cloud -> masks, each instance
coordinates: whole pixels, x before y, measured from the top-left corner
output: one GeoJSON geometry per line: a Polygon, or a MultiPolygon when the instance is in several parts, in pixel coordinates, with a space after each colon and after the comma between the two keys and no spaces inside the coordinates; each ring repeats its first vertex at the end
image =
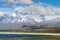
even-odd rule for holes
{"type": "Polygon", "coordinates": [[[5,12],[0,11],[0,15],[1,17],[4,13],[5,12]]]}
{"type": "Polygon", "coordinates": [[[0,8],[0,11],[4,11],[9,9],[8,8],[0,8]]]}
{"type": "Polygon", "coordinates": [[[23,6],[15,7],[15,9],[13,10],[18,11],[21,13],[32,14],[33,14],[36,15],[34,14],[39,15],[52,15],[59,14],[60,12],[60,8],[56,7],[54,7],[51,5],[44,6],[46,5],[44,4],[40,3],[42,4],[32,4],[28,6],[24,7],[23,6]]]}
{"type": "Polygon", "coordinates": [[[17,10],[16,9],[21,11],[22,10],[26,10],[23,12],[29,12],[29,14],[32,12],[36,14],[36,13],[39,14],[37,13],[41,14],[45,14],[43,15],[48,14],[49,15],[50,14],[54,14],[52,15],[60,13],[60,8],[55,7],[49,4],[44,3],[40,2],[41,3],[35,3],[31,0],[0,0],[0,1],[4,2],[2,1],[6,2],[11,3],[13,4],[15,9],[13,10],[17,10]],[[29,4],[31,5],[25,7],[19,6],[21,7],[15,7],[17,3],[18,4],[19,3],[20,4],[29,4]],[[22,9],[21,10],[21,8],[22,8],[22,9]]]}
{"type": "Polygon", "coordinates": [[[14,2],[24,4],[29,4],[33,3],[32,0],[17,0],[14,2]]]}
{"type": "MultiPolygon", "coordinates": [[[[54,16],[53,18],[51,16],[50,19],[48,17],[49,15],[53,16],[60,14],[60,8],[56,7],[53,6],[49,4],[40,3],[36,4],[34,3],[28,6],[23,7],[25,6],[23,6],[15,7],[14,10],[15,13],[18,12],[20,16],[23,16],[22,19],[27,15],[27,17],[34,19],[37,23],[43,22],[43,20],[41,15],[43,15],[47,17],[47,21],[50,20],[53,20],[54,16]]],[[[17,16],[18,16],[18,15],[17,14],[17,16]]],[[[25,17],[25,19],[26,19],[26,18],[25,17]]],[[[28,21],[28,20],[27,19],[27,21],[28,21]]]]}
{"type": "Polygon", "coordinates": [[[5,2],[11,3],[14,4],[18,4],[16,3],[23,4],[32,4],[33,3],[32,0],[0,0],[0,1],[5,2]]]}
{"type": "Polygon", "coordinates": [[[17,10],[20,12],[24,11],[25,9],[26,8],[19,6],[21,7],[16,7],[14,11],[18,11],[17,10]]]}
{"type": "MultiPolygon", "coordinates": [[[[60,7],[58,8],[59,7],[55,7],[52,5],[40,2],[41,3],[35,3],[31,0],[1,0],[3,1],[7,1],[5,2],[11,3],[15,6],[13,11],[15,12],[13,13],[12,14],[13,17],[18,16],[22,18],[22,20],[27,18],[25,17],[28,17],[32,19],[33,19],[39,23],[40,22],[43,20],[41,15],[47,15],[45,16],[50,15],[59,15],[60,13],[60,7]],[[15,5],[19,3],[20,4],[28,4],[30,6],[20,6],[22,5],[18,6],[15,5]],[[18,11],[18,15],[16,14],[18,11]]],[[[51,19],[51,18],[50,17],[50,19],[51,19]]]]}

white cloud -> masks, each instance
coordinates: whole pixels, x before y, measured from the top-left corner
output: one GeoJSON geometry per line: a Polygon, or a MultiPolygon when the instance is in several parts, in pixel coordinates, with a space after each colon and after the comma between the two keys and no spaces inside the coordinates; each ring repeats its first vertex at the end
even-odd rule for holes
{"type": "Polygon", "coordinates": [[[17,4],[17,3],[24,4],[32,4],[33,3],[32,0],[0,0],[1,1],[10,3],[17,4]]]}
{"type": "Polygon", "coordinates": [[[24,12],[22,13],[26,12],[28,14],[32,14],[36,15],[34,14],[40,15],[38,14],[43,15],[41,14],[46,15],[54,15],[60,13],[60,8],[54,7],[51,5],[47,5],[46,8],[44,4],[40,5],[42,4],[38,4],[34,5],[36,4],[31,4],[30,6],[22,7],[23,6],[17,7],[13,10],[15,10],[20,12],[24,12]]]}
{"type": "MultiPolygon", "coordinates": [[[[47,15],[45,16],[50,15],[56,15],[60,14],[60,8],[56,7],[53,6],[48,4],[49,5],[42,3],[34,4],[36,3],[34,3],[28,6],[22,7],[24,6],[15,7],[14,12],[18,11],[20,15],[20,16],[24,16],[28,15],[26,16],[29,16],[33,19],[38,22],[38,23],[42,21],[43,19],[42,20],[40,15],[47,15]],[[25,13],[26,15],[25,15],[21,15],[25,13]]],[[[50,18],[46,18],[49,20],[54,18],[55,17],[48,19],[50,18]]],[[[25,17],[21,18],[23,19],[25,17]]]]}
{"type": "Polygon", "coordinates": [[[14,2],[24,4],[29,4],[33,3],[32,0],[17,0],[14,2]]]}
{"type": "Polygon", "coordinates": [[[0,11],[0,15],[1,17],[4,13],[5,12],[0,11]]]}
{"type": "Polygon", "coordinates": [[[13,3],[14,3],[14,0],[0,0],[2,2],[13,3]]]}
{"type": "Polygon", "coordinates": [[[24,11],[26,9],[24,7],[20,6],[21,7],[16,7],[14,11],[19,11],[20,13],[24,11]]]}
{"type": "MultiPolygon", "coordinates": [[[[20,3],[20,4],[29,4],[29,6],[22,6],[20,5],[19,7],[18,6],[17,7],[14,7],[14,13],[12,13],[12,16],[14,16],[15,18],[16,14],[15,13],[17,10],[19,14],[18,15],[20,17],[25,20],[25,18],[22,17],[25,17],[27,15],[36,20],[35,21],[40,22],[41,21],[40,15],[57,15],[60,14],[60,7],[58,8],[58,7],[55,7],[49,4],[45,4],[45,3],[37,3],[37,4],[33,2],[32,0],[15,0],[15,1],[14,0],[4,0],[4,1],[7,1],[8,3],[13,3],[14,4],[14,6],[16,5],[17,3],[20,3]],[[24,15],[25,13],[26,15],[24,15]],[[23,14],[23,15],[22,14],[23,14]]],[[[3,0],[2,0],[3,1],[3,0]]],[[[50,19],[51,19],[51,18],[50,19]]]]}
{"type": "Polygon", "coordinates": [[[13,3],[14,5],[14,7],[17,3],[24,4],[32,4],[30,5],[25,7],[19,6],[21,7],[15,7],[15,11],[16,9],[19,10],[21,13],[22,9],[25,13],[26,12],[30,14],[31,12],[37,14],[35,13],[39,14],[37,13],[42,14],[49,14],[47,15],[52,14],[54,14],[52,15],[60,13],[60,8],[54,7],[52,5],[43,3],[36,3],[38,4],[35,3],[31,0],[0,0],[0,1],[4,1],[9,3],[13,3]]]}
{"type": "Polygon", "coordinates": [[[9,9],[8,8],[0,8],[0,11],[4,11],[9,9]]]}

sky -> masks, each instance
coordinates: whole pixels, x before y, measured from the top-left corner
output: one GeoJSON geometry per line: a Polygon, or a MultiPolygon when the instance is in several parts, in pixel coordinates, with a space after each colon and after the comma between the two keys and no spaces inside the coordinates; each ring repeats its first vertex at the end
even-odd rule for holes
{"type": "Polygon", "coordinates": [[[40,2],[48,4],[50,4],[56,7],[60,7],[60,0],[34,0],[34,2],[39,3],[40,2]]]}
{"type": "MultiPolygon", "coordinates": [[[[45,10],[44,7],[47,6],[48,7],[49,6],[54,8],[53,11],[56,7],[56,11],[59,11],[60,10],[60,0],[0,0],[0,14],[3,13],[13,13],[15,9],[16,9],[21,6],[21,7],[25,9],[25,6],[30,7],[28,6],[34,5],[34,8],[36,6],[40,6],[38,5],[43,6],[41,10],[45,11],[43,10],[45,10]],[[40,3],[40,4],[39,5],[39,3],[40,3]],[[36,4],[36,5],[35,6],[35,4],[36,4]]],[[[53,10],[51,8],[47,10],[53,10]]],[[[46,9],[47,9],[47,8],[46,7],[46,9]]],[[[28,10],[28,9],[27,8],[27,10],[28,10]]],[[[30,9],[29,8],[29,10],[30,10],[30,9]]],[[[47,13],[48,13],[48,12],[47,11],[47,13]]],[[[59,12],[59,13],[60,13],[60,12],[59,12]]]]}
{"type": "MultiPolygon", "coordinates": [[[[50,15],[50,18],[52,18],[51,14],[52,15],[54,16],[53,19],[55,16],[59,16],[60,18],[60,0],[0,0],[0,16],[5,15],[3,14],[7,14],[11,16],[16,17],[18,15],[15,13],[19,13],[18,16],[22,18],[22,21],[30,20],[31,19],[32,20],[34,20],[38,22],[42,21],[40,17],[40,15],[50,15]],[[30,19],[29,19],[29,18],[30,18],[30,19]]],[[[20,18],[19,20],[17,19],[13,19],[16,20],[20,21],[20,18]]],[[[48,20],[49,18],[48,16],[46,20],[48,20]]]]}

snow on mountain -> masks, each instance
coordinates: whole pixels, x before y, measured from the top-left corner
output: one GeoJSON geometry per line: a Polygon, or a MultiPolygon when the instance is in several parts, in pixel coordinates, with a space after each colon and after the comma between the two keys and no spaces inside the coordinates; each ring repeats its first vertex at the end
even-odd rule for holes
{"type": "Polygon", "coordinates": [[[60,21],[60,16],[58,20],[57,16],[58,18],[57,14],[58,16],[58,12],[60,15],[60,12],[56,10],[60,10],[60,8],[53,7],[52,5],[47,5],[40,3],[36,4],[32,4],[28,6],[24,6],[14,7],[13,14],[12,12],[10,16],[7,12],[6,14],[2,13],[4,14],[0,13],[0,23],[27,23],[28,24],[29,23],[34,24],[35,23],[39,23],[44,22],[42,23],[47,22],[45,23],[53,22],[54,24],[54,22],[58,23],[56,22],[60,21]],[[49,17],[49,15],[50,15],[50,16],[49,17]],[[54,17],[54,15],[55,15],[55,16],[54,17]],[[56,21],[56,20],[57,20],[58,21],[56,21]]]}
{"type": "Polygon", "coordinates": [[[48,15],[50,16],[45,16],[45,21],[48,23],[55,24],[60,23],[60,16],[58,15],[48,15]]]}
{"type": "Polygon", "coordinates": [[[28,24],[29,23],[34,24],[35,23],[39,23],[43,22],[44,24],[44,22],[49,23],[59,23],[60,21],[60,16],[56,15],[31,15],[25,14],[27,15],[22,15],[19,11],[15,11],[17,12],[12,14],[13,15],[4,14],[1,16],[0,17],[0,23],[27,23],[28,24]]]}

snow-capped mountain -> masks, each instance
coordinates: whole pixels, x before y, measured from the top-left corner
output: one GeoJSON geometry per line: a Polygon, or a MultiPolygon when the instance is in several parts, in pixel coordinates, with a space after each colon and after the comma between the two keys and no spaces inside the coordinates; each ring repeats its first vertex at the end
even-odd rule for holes
{"type": "Polygon", "coordinates": [[[2,16],[0,16],[0,23],[35,23],[37,22],[33,19],[35,18],[30,17],[32,16],[26,15],[25,16],[20,14],[21,13],[16,13],[16,16],[5,14],[2,16]]]}
{"type": "Polygon", "coordinates": [[[40,23],[38,24],[43,23],[60,23],[60,16],[53,15],[55,16],[51,15],[52,16],[48,15],[49,16],[45,15],[30,15],[32,14],[28,15],[29,14],[24,15],[21,13],[17,11],[16,12],[10,15],[6,14],[4,14],[1,16],[0,17],[0,23],[24,23],[28,24],[29,22],[31,24],[40,23]]]}
{"type": "Polygon", "coordinates": [[[54,18],[50,20],[46,21],[49,23],[54,24],[60,24],[60,17],[55,17],[57,18],[54,18]]]}
{"type": "MultiPolygon", "coordinates": [[[[37,19],[30,15],[23,15],[19,12],[14,13],[17,15],[13,18],[13,19],[15,23],[17,21],[19,23],[30,23],[33,24],[38,22],[34,19],[37,19]]],[[[13,15],[11,16],[13,17],[13,15]]]]}

